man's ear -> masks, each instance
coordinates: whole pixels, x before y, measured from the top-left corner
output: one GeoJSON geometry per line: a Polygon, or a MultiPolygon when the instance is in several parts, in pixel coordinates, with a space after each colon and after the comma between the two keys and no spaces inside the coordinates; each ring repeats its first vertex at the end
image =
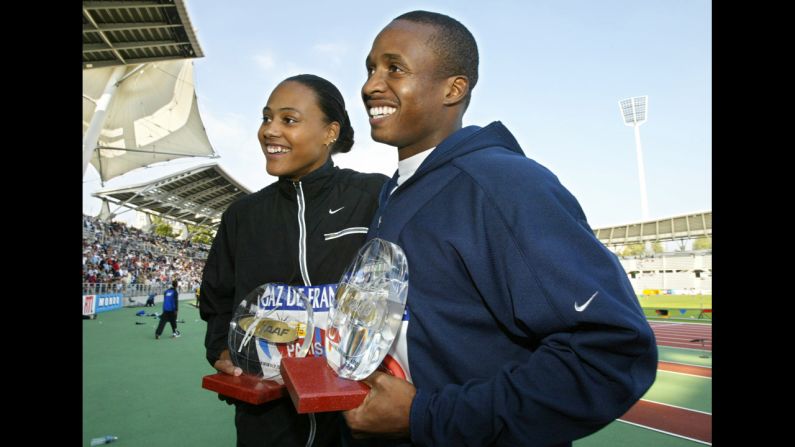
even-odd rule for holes
{"type": "Polygon", "coordinates": [[[467,77],[462,75],[448,77],[445,90],[444,105],[455,105],[464,100],[467,96],[469,92],[469,82],[467,77]]]}

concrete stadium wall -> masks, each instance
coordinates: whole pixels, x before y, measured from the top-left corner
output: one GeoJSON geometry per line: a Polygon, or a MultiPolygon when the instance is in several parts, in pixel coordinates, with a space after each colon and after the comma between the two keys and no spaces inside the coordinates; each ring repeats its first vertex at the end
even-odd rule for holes
{"type": "Polygon", "coordinates": [[[693,289],[697,291],[712,289],[712,252],[700,252],[670,253],[656,254],[652,257],[642,257],[618,258],[627,275],[634,290],[638,295],[645,289],[693,289]]]}

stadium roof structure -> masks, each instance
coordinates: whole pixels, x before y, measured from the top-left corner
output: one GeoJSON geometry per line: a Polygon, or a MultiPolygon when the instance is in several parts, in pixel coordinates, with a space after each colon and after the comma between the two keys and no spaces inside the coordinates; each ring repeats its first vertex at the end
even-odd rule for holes
{"type": "Polygon", "coordinates": [[[128,65],[165,60],[204,57],[192,26],[183,0],[155,0],[143,1],[96,0],[83,2],[83,69],[119,65],[128,65]]]}
{"type": "Polygon", "coordinates": [[[635,244],[646,242],[660,242],[694,238],[712,235],[712,211],[694,213],[648,221],[616,226],[594,229],[594,233],[599,240],[607,246],[635,244]]]}
{"type": "Polygon", "coordinates": [[[239,198],[251,193],[228,174],[215,162],[190,168],[150,181],[134,185],[108,190],[97,191],[93,196],[118,205],[117,209],[123,207],[158,216],[185,224],[215,228],[220,224],[221,215],[230,204],[239,198]]]}
{"type": "Polygon", "coordinates": [[[115,1],[83,1],[83,173],[91,163],[104,182],[137,168],[182,157],[218,157],[208,139],[199,111],[195,92],[192,59],[204,56],[190,22],[183,0],[115,1]]]}

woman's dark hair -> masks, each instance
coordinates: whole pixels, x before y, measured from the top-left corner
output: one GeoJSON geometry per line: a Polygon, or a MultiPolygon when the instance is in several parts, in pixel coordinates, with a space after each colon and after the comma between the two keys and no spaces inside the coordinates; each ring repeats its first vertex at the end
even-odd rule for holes
{"type": "Polygon", "coordinates": [[[340,92],[332,83],[325,79],[315,75],[309,74],[300,74],[286,79],[282,82],[293,81],[310,88],[315,92],[319,107],[329,122],[337,121],[341,127],[335,143],[331,146],[331,154],[349,152],[354,142],[354,131],[351,125],[345,106],[344,100],[340,92]]]}

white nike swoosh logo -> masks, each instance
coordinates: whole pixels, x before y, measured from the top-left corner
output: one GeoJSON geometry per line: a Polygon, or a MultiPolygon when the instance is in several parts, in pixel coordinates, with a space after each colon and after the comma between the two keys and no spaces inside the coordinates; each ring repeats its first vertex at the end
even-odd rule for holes
{"type": "Polygon", "coordinates": [[[593,299],[597,296],[598,292],[597,290],[583,305],[579,306],[575,300],[574,307],[576,312],[583,312],[589,305],[593,299]]]}
{"type": "Polygon", "coordinates": [[[343,209],[345,207],[343,206],[336,210],[333,210],[333,212],[330,208],[329,210],[329,214],[334,214],[343,209]]]}

